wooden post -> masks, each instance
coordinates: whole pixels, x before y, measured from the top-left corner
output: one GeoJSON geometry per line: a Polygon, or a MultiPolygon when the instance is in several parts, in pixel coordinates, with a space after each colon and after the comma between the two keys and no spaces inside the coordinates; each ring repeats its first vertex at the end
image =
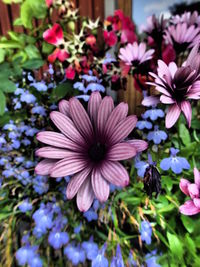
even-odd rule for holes
{"type": "MultiPolygon", "coordinates": [[[[135,89],[133,77],[129,75],[127,84],[127,88],[124,92],[124,90],[119,90],[118,96],[118,100],[121,101],[127,102],[129,106],[129,113],[132,114],[140,115],[143,110],[141,107],[142,95],[142,93],[135,89]]],[[[131,17],[132,19],[132,0],[118,0],[118,9],[121,9],[124,13],[125,15],[131,17]]]]}

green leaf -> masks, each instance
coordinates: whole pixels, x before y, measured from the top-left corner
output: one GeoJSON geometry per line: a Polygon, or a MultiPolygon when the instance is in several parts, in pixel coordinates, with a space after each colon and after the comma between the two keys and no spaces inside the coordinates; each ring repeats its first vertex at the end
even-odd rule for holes
{"type": "Polygon", "coordinates": [[[40,52],[39,51],[36,47],[35,45],[29,44],[29,45],[25,47],[25,50],[29,58],[30,59],[37,58],[37,59],[41,58],[40,52]]]}
{"type": "Polygon", "coordinates": [[[0,48],[0,63],[2,63],[4,61],[6,53],[4,49],[0,48]]]}
{"type": "Polygon", "coordinates": [[[16,26],[22,26],[23,24],[21,18],[17,18],[16,20],[15,18],[13,25],[16,26]]]}
{"type": "Polygon", "coordinates": [[[188,157],[194,155],[194,151],[197,149],[198,145],[198,144],[197,142],[193,142],[189,144],[185,147],[186,148],[181,149],[181,155],[185,157],[188,157]]]}
{"type": "Polygon", "coordinates": [[[196,253],[196,247],[194,242],[193,239],[191,239],[188,233],[187,233],[185,237],[185,240],[184,245],[188,248],[189,248],[191,254],[195,255],[196,253]]]}
{"type": "Polygon", "coordinates": [[[23,48],[23,45],[20,43],[16,41],[12,40],[6,40],[4,41],[0,41],[0,48],[15,48],[13,49],[18,48],[23,48]]]}
{"type": "Polygon", "coordinates": [[[181,260],[183,256],[183,247],[181,242],[176,235],[170,234],[172,233],[167,232],[167,236],[170,248],[171,251],[174,256],[179,258],[181,260]]]}
{"type": "Polygon", "coordinates": [[[42,52],[46,54],[50,54],[54,48],[54,46],[45,42],[43,42],[42,45],[42,52]]]}
{"type": "Polygon", "coordinates": [[[191,143],[191,139],[190,134],[188,130],[184,124],[180,124],[179,127],[179,135],[184,145],[190,144],[191,143]]]}
{"type": "Polygon", "coordinates": [[[187,216],[182,215],[181,218],[181,220],[184,226],[189,233],[192,233],[194,230],[196,222],[194,220],[187,216]]]}
{"type": "Polygon", "coordinates": [[[1,90],[0,93],[0,115],[4,115],[3,114],[5,110],[6,104],[6,100],[5,96],[1,90]]]}
{"type": "Polygon", "coordinates": [[[43,66],[44,65],[44,61],[42,59],[38,59],[34,58],[36,59],[31,59],[25,62],[22,66],[23,68],[33,70],[33,69],[37,69],[43,66]]]}
{"type": "Polygon", "coordinates": [[[15,83],[11,82],[13,81],[8,80],[4,79],[6,80],[1,80],[0,83],[0,90],[4,91],[2,92],[10,93],[15,91],[16,90],[16,86],[15,83]]]}
{"type": "Polygon", "coordinates": [[[50,98],[53,101],[57,101],[64,97],[73,90],[72,84],[68,82],[69,83],[63,83],[59,85],[54,89],[53,90],[51,95],[50,98]]]}
{"type": "Polygon", "coordinates": [[[8,123],[10,119],[10,114],[9,116],[8,112],[4,113],[1,117],[0,115],[0,127],[2,127],[7,123],[8,123]]]}

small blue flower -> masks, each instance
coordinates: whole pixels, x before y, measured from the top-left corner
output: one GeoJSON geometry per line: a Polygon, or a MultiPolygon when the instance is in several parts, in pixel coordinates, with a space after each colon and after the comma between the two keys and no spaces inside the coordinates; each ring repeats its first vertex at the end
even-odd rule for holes
{"type": "Polygon", "coordinates": [[[48,239],[49,244],[55,249],[59,249],[60,248],[64,245],[68,243],[69,239],[69,237],[67,233],[66,232],[62,232],[54,230],[51,232],[50,233],[48,239]]]}
{"type": "Polygon", "coordinates": [[[152,252],[147,254],[145,258],[146,260],[145,259],[147,266],[148,267],[160,267],[162,266],[156,263],[157,259],[157,256],[155,256],[156,254],[156,250],[152,251],[152,252]]]}
{"type": "Polygon", "coordinates": [[[79,225],[74,228],[74,232],[75,234],[79,234],[81,230],[82,226],[82,223],[79,224],[79,225]]]}
{"type": "Polygon", "coordinates": [[[53,225],[53,214],[49,211],[42,205],[39,209],[34,212],[33,217],[34,220],[37,228],[41,230],[44,233],[46,233],[47,229],[51,229],[53,225]]]}
{"type": "Polygon", "coordinates": [[[42,267],[43,265],[43,263],[40,257],[36,254],[35,253],[34,258],[30,259],[29,262],[29,266],[32,267],[42,267]]]}
{"type": "Polygon", "coordinates": [[[35,87],[37,91],[42,92],[46,92],[48,88],[46,84],[43,82],[37,82],[29,84],[34,87],[34,89],[35,87]]]}
{"type": "Polygon", "coordinates": [[[141,161],[139,159],[139,162],[136,158],[135,163],[135,167],[137,170],[138,177],[139,176],[142,178],[144,178],[145,170],[146,172],[147,167],[149,167],[149,164],[147,162],[141,161]]]}
{"type": "Polygon", "coordinates": [[[31,111],[32,111],[33,114],[39,114],[41,116],[46,116],[46,111],[44,107],[42,106],[36,106],[34,107],[33,107],[31,111]]]}
{"type": "Polygon", "coordinates": [[[140,226],[140,230],[141,240],[145,242],[148,246],[149,245],[151,244],[152,228],[149,222],[147,221],[142,221],[140,226]]]}
{"type": "Polygon", "coordinates": [[[96,257],[96,259],[95,257],[92,261],[92,265],[90,266],[95,267],[108,267],[109,265],[108,260],[104,257],[105,251],[107,247],[106,242],[101,249],[99,251],[96,257]]]}
{"type": "Polygon", "coordinates": [[[134,259],[133,257],[133,253],[130,251],[129,255],[128,260],[129,265],[127,266],[132,267],[137,267],[137,263],[134,259]]]}
{"type": "Polygon", "coordinates": [[[27,199],[23,201],[19,206],[20,211],[24,213],[26,213],[28,211],[32,210],[32,204],[27,200],[29,199],[27,199]]]}
{"type": "Polygon", "coordinates": [[[90,208],[89,210],[83,213],[83,216],[89,221],[87,222],[91,222],[93,220],[97,220],[98,218],[98,216],[96,212],[92,210],[94,209],[90,208]]]}
{"type": "Polygon", "coordinates": [[[116,256],[113,257],[110,267],[123,267],[125,266],[124,263],[122,256],[121,251],[120,245],[118,243],[116,251],[116,256]]]}
{"type": "Polygon", "coordinates": [[[86,102],[88,102],[90,97],[89,95],[77,95],[79,96],[75,96],[77,97],[75,98],[82,99],[86,102]]]}
{"type": "Polygon", "coordinates": [[[83,83],[81,82],[78,82],[74,83],[73,87],[75,88],[73,89],[79,89],[77,90],[81,91],[85,93],[85,87],[83,83]]]}
{"type": "Polygon", "coordinates": [[[98,91],[104,93],[105,91],[105,87],[103,85],[96,83],[90,83],[86,88],[86,94],[88,91],[95,92],[93,91],[98,91]]]}
{"type": "Polygon", "coordinates": [[[34,258],[35,250],[30,246],[25,246],[21,247],[21,248],[17,250],[16,254],[16,258],[18,262],[18,264],[22,266],[28,263],[29,263],[30,259],[34,258]]]}
{"type": "Polygon", "coordinates": [[[72,263],[74,265],[78,265],[80,263],[84,263],[85,261],[85,253],[83,249],[79,246],[74,246],[70,244],[66,248],[65,246],[64,253],[67,257],[72,263]]]}
{"type": "Polygon", "coordinates": [[[165,116],[165,112],[164,114],[163,110],[154,108],[149,110],[148,110],[144,113],[143,118],[145,119],[149,118],[153,121],[157,120],[159,118],[163,118],[165,116]]]}
{"type": "Polygon", "coordinates": [[[154,144],[159,144],[163,141],[161,140],[166,140],[167,138],[167,134],[163,131],[158,129],[160,128],[156,125],[154,127],[154,131],[150,131],[147,136],[147,138],[149,141],[153,140],[154,144]]]}
{"type": "Polygon", "coordinates": [[[138,121],[136,125],[136,126],[139,130],[148,129],[152,129],[152,123],[147,121],[148,120],[140,120],[142,121],[138,121]]]}
{"type": "Polygon", "coordinates": [[[49,184],[47,182],[47,178],[46,176],[42,176],[39,175],[35,176],[35,177],[33,181],[33,187],[36,193],[38,193],[39,195],[43,195],[42,194],[47,192],[49,188],[49,184]]]}
{"type": "Polygon", "coordinates": [[[98,245],[94,242],[92,236],[89,241],[84,241],[82,244],[82,246],[86,253],[86,256],[88,260],[92,260],[96,258],[98,253],[98,245]]]}
{"type": "Polygon", "coordinates": [[[180,174],[184,168],[185,169],[187,170],[190,169],[190,165],[186,159],[185,158],[176,156],[176,155],[179,151],[178,149],[172,148],[170,150],[171,154],[169,158],[166,158],[161,161],[160,166],[162,170],[166,171],[170,169],[176,174],[180,174]]]}
{"type": "Polygon", "coordinates": [[[34,95],[27,91],[25,91],[22,95],[21,93],[20,100],[23,102],[27,102],[25,103],[30,104],[35,103],[36,99],[36,97],[34,95]]]}

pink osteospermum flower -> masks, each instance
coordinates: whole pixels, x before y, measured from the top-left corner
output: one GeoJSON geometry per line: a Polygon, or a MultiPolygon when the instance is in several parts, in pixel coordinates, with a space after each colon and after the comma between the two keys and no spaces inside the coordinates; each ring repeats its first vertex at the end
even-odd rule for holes
{"type": "Polygon", "coordinates": [[[171,25],[170,28],[169,26],[165,32],[165,38],[167,42],[173,45],[175,50],[179,53],[184,51],[188,48],[191,48],[197,44],[199,44],[200,42],[200,29],[195,27],[194,25],[188,26],[187,23],[180,23],[176,25],[171,25]]]}
{"type": "Polygon", "coordinates": [[[123,187],[128,185],[129,181],[129,176],[127,171],[119,161],[134,157],[137,152],[141,152],[147,148],[147,143],[142,140],[125,140],[136,125],[137,119],[135,115],[127,116],[128,112],[128,105],[122,102],[115,108],[111,97],[107,96],[102,99],[99,92],[92,93],[88,104],[88,108],[87,113],[79,101],[75,98],[70,99],[69,101],[63,100],[59,103],[59,112],[55,111],[51,112],[50,117],[53,122],[62,133],[47,131],[37,133],[37,139],[50,146],[42,147],[35,152],[37,156],[44,158],[35,168],[36,173],[42,175],[49,175],[52,177],[63,177],[68,175],[72,175],[71,179],[67,187],[67,198],[71,199],[77,194],[77,205],[80,211],[87,211],[90,207],[95,197],[101,202],[105,202],[108,198],[110,189],[109,184],[111,183],[117,186],[123,187]]]}
{"type": "Polygon", "coordinates": [[[176,15],[172,17],[171,22],[176,25],[176,24],[181,23],[187,23],[187,25],[192,26],[190,25],[200,26],[200,16],[197,11],[192,12],[194,13],[189,12],[185,12],[181,15],[176,15]]]}
{"type": "Polygon", "coordinates": [[[132,44],[129,43],[125,48],[121,48],[120,51],[119,57],[122,61],[124,63],[127,65],[132,66],[137,66],[151,59],[154,52],[154,49],[149,49],[151,50],[146,51],[146,44],[143,42],[142,41],[139,45],[137,42],[135,42],[132,44]]]}
{"type": "MultiPolygon", "coordinates": [[[[160,100],[163,104],[167,104],[171,105],[167,112],[165,124],[166,124],[166,128],[171,128],[175,124],[179,117],[182,111],[183,112],[190,128],[191,123],[192,109],[189,100],[192,99],[200,99],[200,83],[199,79],[200,75],[200,55],[198,52],[198,46],[195,46],[192,50],[187,60],[182,67],[178,68],[176,64],[172,62],[167,66],[162,60],[158,60],[158,68],[157,70],[158,74],[150,73],[150,75],[154,78],[154,82],[148,82],[148,84],[155,86],[156,90],[161,93],[160,100]]],[[[147,98],[143,101],[143,105],[149,106],[151,102],[153,105],[157,98],[150,97],[152,98],[147,98]]]]}
{"type": "Polygon", "coordinates": [[[185,215],[190,215],[188,216],[194,215],[200,213],[200,173],[197,168],[194,168],[194,183],[192,183],[187,180],[183,178],[180,181],[180,185],[179,183],[180,188],[183,193],[191,198],[191,199],[186,201],[183,205],[179,207],[180,212],[185,215]]]}
{"type": "Polygon", "coordinates": [[[61,26],[58,24],[54,24],[52,28],[47,30],[43,33],[43,37],[45,41],[57,47],[51,55],[49,55],[48,59],[50,62],[54,62],[57,58],[62,62],[69,58],[69,54],[66,48],[66,44],[64,40],[63,33],[61,26]]]}

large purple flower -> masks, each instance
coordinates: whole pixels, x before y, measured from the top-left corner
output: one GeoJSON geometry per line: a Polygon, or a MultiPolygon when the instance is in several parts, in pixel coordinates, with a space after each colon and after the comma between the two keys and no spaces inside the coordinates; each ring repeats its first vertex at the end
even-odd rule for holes
{"type": "MultiPolygon", "coordinates": [[[[167,66],[162,60],[158,60],[158,68],[157,70],[158,74],[150,73],[151,76],[155,79],[154,82],[147,83],[155,86],[156,90],[161,93],[160,100],[162,103],[171,105],[167,111],[166,120],[166,128],[171,128],[176,122],[179,117],[181,112],[183,112],[190,128],[192,112],[191,106],[189,100],[192,99],[200,99],[200,55],[198,52],[198,46],[195,46],[192,50],[186,62],[179,69],[173,61],[167,66]]],[[[150,104],[154,104],[155,99],[151,97],[143,99],[143,105],[149,106],[150,104]]]]}
{"type": "Polygon", "coordinates": [[[52,177],[63,177],[69,175],[73,175],[67,187],[66,195],[68,199],[72,199],[77,193],[77,205],[80,211],[87,211],[90,207],[95,196],[101,202],[106,201],[109,195],[109,183],[122,187],[127,186],[129,182],[129,174],[119,161],[134,157],[137,152],[141,152],[147,148],[147,142],[140,140],[124,140],[136,125],[137,119],[135,115],[131,115],[127,117],[128,109],[128,105],[122,102],[115,108],[111,97],[107,96],[102,99],[98,92],[94,92],[91,96],[88,105],[88,112],[86,112],[80,102],[75,98],[71,98],[69,101],[63,100],[59,103],[59,112],[55,111],[51,112],[50,117],[53,122],[62,133],[47,131],[37,133],[37,139],[46,144],[50,145],[37,150],[35,155],[45,158],[35,168],[36,173],[42,175],[49,175],[52,177]]]}

